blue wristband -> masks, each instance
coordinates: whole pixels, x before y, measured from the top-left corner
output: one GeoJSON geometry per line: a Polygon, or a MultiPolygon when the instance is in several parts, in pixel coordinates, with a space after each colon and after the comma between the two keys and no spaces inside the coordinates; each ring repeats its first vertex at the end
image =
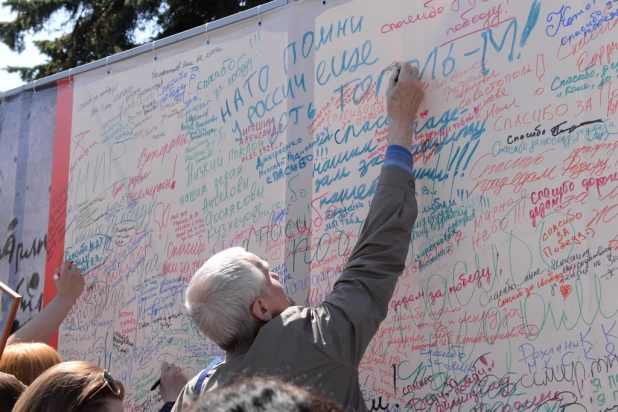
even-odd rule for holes
{"type": "Polygon", "coordinates": [[[410,151],[402,146],[395,145],[391,145],[387,148],[384,162],[384,166],[394,166],[406,171],[411,174],[413,170],[413,157],[410,151]]]}

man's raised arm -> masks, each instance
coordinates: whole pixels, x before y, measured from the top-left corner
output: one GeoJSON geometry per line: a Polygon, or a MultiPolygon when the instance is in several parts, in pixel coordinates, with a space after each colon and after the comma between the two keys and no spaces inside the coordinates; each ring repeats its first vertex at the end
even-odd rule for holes
{"type": "Polygon", "coordinates": [[[332,292],[321,305],[313,309],[312,328],[316,344],[324,345],[325,353],[349,367],[357,367],[369,343],[387,314],[388,306],[399,277],[403,272],[413,226],[418,212],[412,170],[413,157],[410,151],[413,139],[413,121],[424,96],[419,77],[418,70],[403,62],[391,78],[387,92],[388,128],[388,148],[376,191],[356,245],[342,274],[335,284],[332,292]]]}

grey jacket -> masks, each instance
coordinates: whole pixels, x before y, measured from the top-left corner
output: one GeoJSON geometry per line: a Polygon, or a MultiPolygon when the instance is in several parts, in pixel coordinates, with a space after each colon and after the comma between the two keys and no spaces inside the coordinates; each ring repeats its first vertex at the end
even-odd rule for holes
{"type": "MultiPolygon", "coordinates": [[[[372,338],[387,315],[389,303],[399,277],[403,271],[409,247],[412,228],[418,212],[413,177],[408,173],[396,167],[383,167],[376,191],[366,220],[359,235],[358,242],[349,259],[347,266],[323,303],[315,308],[291,307],[262,327],[254,341],[234,353],[228,353],[224,362],[214,367],[201,387],[201,393],[232,383],[237,377],[272,376],[310,389],[339,403],[345,408],[354,411],[367,411],[359,385],[358,366],[372,338]]],[[[185,386],[173,408],[176,412],[186,411],[195,397],[193,393],[198,376],[185,386]]]]}

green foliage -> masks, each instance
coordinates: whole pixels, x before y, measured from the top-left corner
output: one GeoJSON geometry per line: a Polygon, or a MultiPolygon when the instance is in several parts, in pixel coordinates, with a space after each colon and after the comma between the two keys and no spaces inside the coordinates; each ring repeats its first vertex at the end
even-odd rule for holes
{"type": "Polygon", "coordinates": [[[25,46],[24,38],[26,34],[42,32],[51,21],[59,16],[67,16],[63,24],[67,34],[53,40],[42,40],[33,42],[42,54],[49,56],[49,62],[30,68],[10,66],[6,67],[6,71],[19,73],[23,81],[31,81],[84,64],[139,46],[136,42],[135,32],[150,23],[156,23],[157,30],[150,41],[167,37],[267,2],[267,0],[73,0],[6,0],[3,4],[18,16],[11,22],[0,22],[0,40],[12,50],[19,52],[23,51],[25,46]]]}

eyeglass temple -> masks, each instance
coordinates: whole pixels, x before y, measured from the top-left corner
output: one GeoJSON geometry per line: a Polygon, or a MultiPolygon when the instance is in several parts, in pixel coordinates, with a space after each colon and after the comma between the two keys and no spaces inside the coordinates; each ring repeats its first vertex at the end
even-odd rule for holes
{"type": "Polygon", "coordinates": [[[109,387],[110,391],[116,396],[120,396],[120,388],[114,378],[108,372],[104,370],[104,371],[101,376],[102,381],[103,380],[104,384],[91,395],[87,400],[91,399],[95,396],[102,390],[106,387],[109,387]],[[114,390],[110,381],[105,377],[106,373],[112,381],[113,380],[117,390],[114,390]]]}

